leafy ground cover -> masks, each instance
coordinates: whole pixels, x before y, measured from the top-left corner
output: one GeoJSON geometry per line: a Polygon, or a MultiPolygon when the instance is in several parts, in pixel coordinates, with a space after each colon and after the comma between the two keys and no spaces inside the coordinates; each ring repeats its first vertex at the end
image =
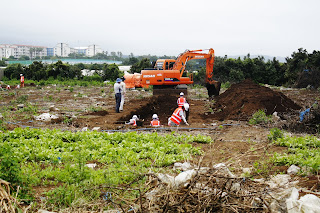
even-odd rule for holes
{"type": "Polygon", "coordinates": [[[293,165],[297,165],[305,168],[304,171],[309,172],[317,173],[320,168],[320,139],[314,136],[309,135],[301,137],[285,135],[281,130],[275,128],[270,131],[269,138],[276,144],[281,146],[288,147],[288,152],[283,154],[274,153],[272,160],[275,164],[288,166],[293,165]]]}
{"type": "Polygon", "coordinates": [[[144,134],[139,134],[135,132],[121,133],[110,133],[91,131],[77,132],[43,129],[16,128],[12,131],[7,131],[0,135],[0,141],[3,141],[0,154],[1,158],[0,171],[0,177],[10,182],[15,186],[19,185],[27,189],[20,195],[27,203],[33,200],[32,196],[33,188],[41,186],[50,188],[41,195],[44,199],[37,204],[52,206],[57,209],[75,204],[80,199],[89,202],[103,196],[104,192],[99,191],[99,186],[104,184],[117,185],[129,184],[143,173],[152,172],[157,172],[164,169],[175,162],[189,159],[194,155],[200,155],[202,152],[200,147],[194,148],[191,143],[195,141],[199,143],[212,143],[211,138],[207,136],[191,136],[172,133],[173,134],[160,135],[156,133],[144,134]],[[94,164],[94,168],[89,167],[94,164]]]}

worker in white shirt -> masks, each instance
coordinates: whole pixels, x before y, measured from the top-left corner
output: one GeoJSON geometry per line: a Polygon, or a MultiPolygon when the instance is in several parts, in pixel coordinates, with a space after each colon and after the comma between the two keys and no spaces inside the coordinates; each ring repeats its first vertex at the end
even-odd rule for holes
{"type": "Polygon", "coordinates": [[[125,98],[126,88],[126,84],[124,83],[125,79],[123,76],[121,79],[122,81],[120,82],[121,88],[121,100],[119,110],[122,111],[123,111],[123,107],[125,98]]]}
{"type": "Polygon", "coordinates": [[[118,78],[117,77],[116,82],[114,85],[115,98],[116,102],[116,113],[119,113],[120,112],[119,107],[120,109],[121,95],[121,87],[120,82],[121,84],[121,80],[122,79],[118,78]]]}

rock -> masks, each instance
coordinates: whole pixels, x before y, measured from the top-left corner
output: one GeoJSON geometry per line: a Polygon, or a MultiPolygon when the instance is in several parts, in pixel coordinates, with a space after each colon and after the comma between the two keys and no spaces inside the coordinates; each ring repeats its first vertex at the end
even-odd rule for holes
{"type": "Polygon", "coordinates": [[[177,176],[174,179],[174,183],[175,187],[179,187],[178,188],[186,185],[197,173],[196,171],[192,169],[193,170],[189,170],[181,173],[177,176]]]}
{"type": "Polygon", "coordinates": [[[247,174],[251,174],[251,168],[244,168],[242,169],[243,173],[247,174]]]}
{"type": "Polygon", "coordinates": [[[268,183],[271,188],[276,188],[283,187],[288,184],[290,179],[291,179],[290,175],[284,174],[279,174],[275,176],[274,176],[268,181],[266,181],[267,185],[268,183]]]}
{"type": "Polygon", "coordinates": [[[51,115],[50,113],[44,113],[38,116],[35,116],[36,121],[37,120],[46,121],[51,121],[53,119],[58,119],[59,117],[55,115],[51,115]]]}
{"type": "Polygon", "coordinates": [[[174,168],[172,169],[176,170],[179,169],[183,171],[184,171],[188,170],[192,168],[191,164],[188,162],[181,163],[177,162],[179,163],[174,163],[174,168]]]}
{"type": "Polygon", "coordinates": [[[24,104],[19,104],[18,103],[17,108],[20,109],[24,108],[24,104]]]}
{"type": "Polygon", "coordinates": [[[95,127],[91,130],[94,131],[98,131],[102,128],[100,127],[95,127]]]}
{"type": "Polygon", "coordinates": [[[300,167],[293,165],[292,165],[288,168],[287,173],[291,175],[297,174],[300,170],[300,167]]]}
{"type": "Polygon", "coordinates": [[[49,111],[58,111],[60,110],[53,105],[52,104],[49,108],[49,111]]]}
{"type": "Polygon", "coordinates": [[[279,121],[280,119],[280,118],[277,114],[277,112],[274,112],[272,115],[272,119],[275,121],[279,121]]]}
{"type": "Polygon", "coordinates": [[[87,164],[85,165],[89,168],[93,168],[92,169],[96,167],[98,165],[95,163],[93,164],[87,164]]]}
{"type": "Polygon", "coordinates": [[[174,177],[166,174],[159,173],[157,174],[156,174],[158,178],[160,181],[172,186],[173,184],[174,186],[174,177]]]}
{"type": "Polygon", "coordinates": [[[220,163],[213,166],[213,168],[218,171],[216,172],[221,175],[226,176],[231,178],[235,178],[236,176],[230,172],[230,171],[224,163],[220,163]]]}
{"type": "Polygon", "coordinates": [[[87,131],[88,131],[88,127],[83,127],[81,130],[82,132],[87,131]]]}
{"type": "Polygon", "coordinates": [[[56,213],[54,212],[48,211],[46,210],[40,209],[39,208],[38,213],[56,213]]]}

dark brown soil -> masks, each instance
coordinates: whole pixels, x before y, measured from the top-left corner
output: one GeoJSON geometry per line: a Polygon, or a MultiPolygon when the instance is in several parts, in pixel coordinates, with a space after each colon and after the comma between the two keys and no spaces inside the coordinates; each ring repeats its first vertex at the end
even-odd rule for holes
{"type": "Polygon", "coordinates": [[[254,113],[259,110],[264,110],[267,115],[270,115],[275,112],[288,112],[301,109],[301,107],[295,103],[290,99],[280,92],[274,91],[269,88],[259,85],[255,83],[250,80],[246,80],[242,82],[237,84],[233,84],[230,88],[215,99],[215,103],[213,107],[214,113],[209,117],[218,120],[248,120],[252,115],[254,113]]]}

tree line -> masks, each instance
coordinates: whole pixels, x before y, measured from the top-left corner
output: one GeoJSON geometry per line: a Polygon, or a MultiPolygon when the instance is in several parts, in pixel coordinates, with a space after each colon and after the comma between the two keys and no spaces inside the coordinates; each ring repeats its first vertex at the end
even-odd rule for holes
{"type": "MultiPolygon", "coordinates": [[[[249,53],[246,57],[236,59],[224,57],[215,57],[214,72],[215,79],[221,82],[227,82],[236,83],[248,78],[258,83],[274,85],[280,86],[280,85],[300,87],[309,87],[318,88],[320,83],[320,51],[315,50],[309,54],[305,49],[301,48],[297,52],[293,52],[290,57],[287,57],[284,63],[280,62],[275,58],[266,61],[262,55],[251,59],[249,53]]],[[[59,61],[54,64],[44,64],[40,61],[34,61],[30,66],[23,66],[19,64],[13,64],[6,67],[4,75],[9,79],[17,79],[22,72],[27,79],[38,80],[45,80],[51,77],[55,79],[83,79],[81,71],[82,69],[96,70],[102,81],[107,80],[113,81],[122,74],[116,64],[90,64],[92,65],[79,64],[73,65],[65,64],[59,61]],[[97,71],[102,69],[102,74],[97,71]]],[[[151,67],[153,62],[159,58],[173,58],[169,56],[158,57],[149,55],[147,56],[134,57],[132,53],[130,57],[123,61],[122,65],[131,65],[131,73],[140,73],[142,69],[151,67]]],[[[206,60],[192,60],[187,63],[186,69],[190,72],[197,70],[198,71],[193,73],[195,83],[204,85],[206,60]]]]}
{"type": "Polygon", "coordinates": [[[64,80],[75,79],[80,80],[87,77],[83,75],[81,70],[86,69],[91,70],[95,70],[94,76],[91,78],[97,81],[103,81],[108,80],[115,81],[121,74],[121,72],[116,64],[94,64],[88,65],[80,63],[74,65],[66,64],[59,60],[58,62],[51,64],[46,64],[39,61],[33,61],[33,63],[28,66],[24,66],[18,63],[16,64],[11,64],[6,67],[4,71],[4,76],[9,80],[19,79],[21,74],[25,75],[25,79],[37,81],[44,80],[53,79],[64,80]]]}

